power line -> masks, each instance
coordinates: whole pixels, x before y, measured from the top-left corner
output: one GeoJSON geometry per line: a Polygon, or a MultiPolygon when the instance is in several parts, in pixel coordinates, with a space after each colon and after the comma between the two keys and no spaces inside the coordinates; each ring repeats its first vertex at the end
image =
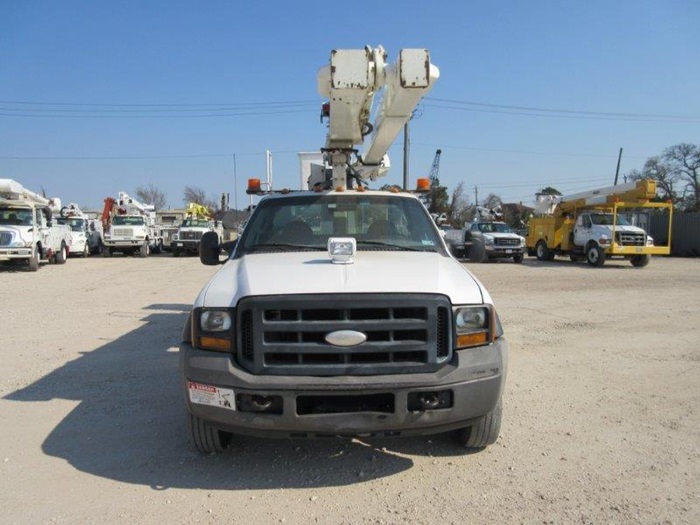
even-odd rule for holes
{"type": "Polygon", "coordinates": [[[20,113],[0,113],[0,116],[13,117],[55,118],[103,118],[112,119],[116,118],[125,119],[184,118],[200,118],[223,117],[251,116],[258,115],[271,115],[297,113],[310,113],[312,110],[282,110],[278,111],[254,111],[206,114],[196,114],[142,115],[123,115],[125,114],[115,115],[111,114],[107,115],[85,114],[78,115],[70,114],[42,114],[20,113]]]}
{"type": "MultiPolygon", "coordinates": [[[[442,148],[462,150],[488,152],[501,153],[526,154],[543,156],[560,157],[575,157],[598,158],[616,158],[616,155],[589,154],[577,153],[557,153],[536,151],[490,148],[485,148],[462,146],[438,145],[442,148]]],[[[435,144],[416,142],[412,142],[413,145],[427,146],[432,147],[439,147],[435,144]]],[[[640,157],[628,156],[625,158],[646,158],[648,157],[640,157]]]]}
{"type": "MultiPolygon", "coordinates": [[[[145,160],[203,158],[231,158],[232,153],[215,153],[213,154],[170,155],[136,156],[0,156],[0,160],[145,160]]],[[[265,154],[265,150],[258,152],[251,152],[235,153],[236,156],[252,156],[265,154]]],[[[298,150],[272,150],[272,153],[277,154],[298,153],[298,150]]]]}
{"type": "Polygon", "coordinates": [[[238,106],[245,107],[265,105],[280,105],[287,106],[316,104],[318,106],[319,100],[287,101],[249,102],[223,103],[78,103],[60,102],[0,100],[0,104],[32,105],[53,106],[88,107],[172,107],[176,108],[183,107],[221,107],[238,106]]]}
{"type": "MultiPolygon", "coordinates": [[[[696,122],[700,121],[700,116],[639,113],[613,112],[605,112],[570,109],[558,109],[485,103],[429,97],[427,97],[423,100],[441,103],[457,104],[463,106],[472,106],[477,108],[488,108],[496,110],[509,110],[507,111],[489,111],[490,112],[517,114],[523,114],[539,116],[549,116],[546,114],[565,116],[573,118],[578,115],[582,118],[585,116],[617,120],[632,120],[655,121],[664,120],[696,122]],[[525,111],[529,113],[519,113],[525,111]]],[[[452,109],[459,109],[461,108],[449,108],[452,109]]],[[[478,111],[476,108],[471,110],[478,111]]],[[[468,110],[467,108],[460,109],[468,110]]]]}

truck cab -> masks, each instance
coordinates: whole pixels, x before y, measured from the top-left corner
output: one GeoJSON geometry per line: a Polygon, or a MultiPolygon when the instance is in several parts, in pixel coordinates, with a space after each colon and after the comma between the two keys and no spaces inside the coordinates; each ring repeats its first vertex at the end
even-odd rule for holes
{"type": "Polygon", "coordinates": [[[64,264],[72,244],[70,228],[56,224],[53,219],[53,214],[59,199],[49,200],[26,189],[14,180],[0,178],[0,263],[25,262],[30,271],[37,271],[41,261],[64,264]]]}
{"type": "Polygon", "coordinates": [[[67,216],[61,216],[56,218],[56,223],[67,226],[71,229],[72,247],[71,254],[87,257],[90,253],[90,246],[89,241],[90,233],[88,227],[88,221],[87,217],[67,216]]]}
{"type": "MultiPolygon", "coordinates": [[[[496,441],[500,428],[501,402],[507,367],[507,345],[496,310],[486,288],[462,265],[450,256],[439,232],[423,204],[413,194],[351,190],[276,194],[262,198],[239,239],[222,247],[230,250],[220,269],[200,291],[185,326],[180,347],[182,382],[185,393],[191,439],[200,452],[223,451],[235,433],[274,437],[308,437],[365,435],[400,436],[455,431],[462,446],[480,449],[496,441]]],[[[221,247],[215,233],[207,233],[202,240],[200,259],[206,264],[218,264],[221,247]]]]}
{"type": "Polygon", "coordinates": [[[172,238],[170,248],[174,257],[178,257],[182,254],[197,254],[199,249],[200,240],[204,234],[210,231],[216,232],[219,238],[219,243],[223,238],[223,229],[219,222],[210,219],[200,218],[185,218],[172,238]]]}

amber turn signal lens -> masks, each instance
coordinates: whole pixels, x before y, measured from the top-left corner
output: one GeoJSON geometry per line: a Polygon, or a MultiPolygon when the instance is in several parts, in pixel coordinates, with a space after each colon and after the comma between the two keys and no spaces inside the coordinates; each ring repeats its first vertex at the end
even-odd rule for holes
{"type": "Polygon", "coordinates": [[[207,336],[201,336],[199,339],[199,347],[205,349],[211,350],[226,351],[231,351],[231,344],[230,340],[226,339],[207,336]]]}
{"type": "Polygon", "coordinates": [[[487,343],[487,332],[477,332],[475,333],[465,334],[457,336],[457,347],[462,348],[472,346],[482,345],[487,343]]]}

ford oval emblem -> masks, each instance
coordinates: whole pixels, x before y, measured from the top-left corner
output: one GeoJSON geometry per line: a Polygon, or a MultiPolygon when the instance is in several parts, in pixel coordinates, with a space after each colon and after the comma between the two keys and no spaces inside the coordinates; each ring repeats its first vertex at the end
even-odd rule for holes
{"type": "Polygon", "coordinates": [[[358,345],[366,341],[368,337],[364,333],[352,330],[339,330],[326,334],[325,339],[331,345],[343,347],[349,347],[358,345]]]}

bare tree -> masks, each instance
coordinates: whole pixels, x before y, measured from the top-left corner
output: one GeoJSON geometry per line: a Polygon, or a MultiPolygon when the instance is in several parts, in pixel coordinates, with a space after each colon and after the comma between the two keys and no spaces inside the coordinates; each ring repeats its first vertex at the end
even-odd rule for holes
{"type": "Polygon", "coordinates": [[[151,184],[146,185],[148,186],[141,186],[137,187],[135,192],[138,199],[146,204],[153,205],[156,211],[163,209],[167,202],[165,193],[151,184]]]}
{"type": "Polygon", "coordinates": [[[674,204],[678,203],[678,196],[675,187],[679,180],[678,174],[673,172],[665,161],[657,156],[650,158],[646,161],[642,170],[633,170],[627,174],[627,178],[632,181],[647,179],[651,179],[655,181],[657,185],[657,191],[662,200],[670,199],[674,204]]]}
{"type": "Polygon", "coordinates": [[[193,202],[204,206],[209,210],[210,214],[214,214],[218,208],[218,203],[216,198],[208,198],[204,189],[196,186],[185,186],[183,199],[185,203],[193,202]]]}
{"type": "Polygon", "coordinates": [[[679,179],[685,182],[684,205],[686,211],[700,211],[700,147],[696,144],[682,143],[670,147],[665,150],[662,156],[669,168],[671,172],[677,175],[679,179]]]}
{"type": "Polygon", "coordinates": [[[468,220],[470,209],[464,182],[460,182],[453,190],[448,206],[447,213],[450,224],[457,227],[462,227],[468,220]]]}
{"type": "Polygon", "coordinates": [[[482,205],[483,206],[490,209],[495,209],[502,205],[502,199],[497,195],[493,193],[489,193],[485,199],[483,200],[482,205]]]}

